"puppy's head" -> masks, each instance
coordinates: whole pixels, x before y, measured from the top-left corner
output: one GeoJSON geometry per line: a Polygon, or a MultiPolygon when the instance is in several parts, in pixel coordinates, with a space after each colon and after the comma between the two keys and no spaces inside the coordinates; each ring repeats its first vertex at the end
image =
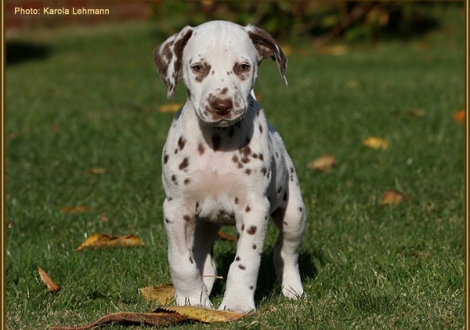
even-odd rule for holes
{"type": "Polygon", "coordinates": [[[263,30],[251,25],[245,27],[225,21],[212,21],[193,28],[188,26],[169,38],[154,51],[154,59],[158,70],[167,88],[168,96],[173,94],[177,84],[179,72],[182,71],[187,90],[189,101],[196,112],[200,120],[217,127],[226,127],[240,120],[248,109],[250,94],[256,80],[259,63],[264,59],[269,57],[277,61],[282,80],[287,84],[285,75],[286,67],[286,58],[280,47],[270,35],[263,30]]]}

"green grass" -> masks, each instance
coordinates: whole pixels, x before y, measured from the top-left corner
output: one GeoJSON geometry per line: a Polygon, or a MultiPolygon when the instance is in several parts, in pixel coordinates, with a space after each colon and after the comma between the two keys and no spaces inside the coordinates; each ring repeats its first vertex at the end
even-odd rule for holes
{"type": "MultiPolygon", "coordinates": [[[[464,329],[464,127],[452,121],[453,112],[464,108],[464,14],[452,10],[443,29],[413,41],[353,47],[341,56],[321,55],[308,45],[297,46],[289,57],[288,88],[283,87],[274,63],[264,62],[256,89],[271,124],[280,132],[295,163],[309,214],[308,226],[301,250],[301,270],[308,299],[296,302],[286,301],[272,275],[271,248],[277,234],[272,225],[268,231],[257,293],[258,313],[231,324],[217,325],[186,324],[177,327],[185,329],[464,329]],[[306,164],[325,153],[337,156],[338,165],[329,173],[313,172],[306,164]],[[395,208],[379,204],[383,191],[396,188],[407,196],[406,201],[395,208]],[[361,142],[369,136],[380,136],[391,144],[386,151],[368,150],[361,142]],[[425,116],[409,116],[407,109],[423,110],[425,116]]],[[[14,227],[6,230],[6,320],[8,329],[45,329],[50,326],[87,324],[106,314],[119,311],[148,311],[155,306],[140,300],[137,288],[171,282],[166,259],[166,240],[162,220],[163,189],[160,183],[160,154],[173,115],[158,113],[159,104],[185,101],[182,85],[170,102],[152,62],[152,49],[163,40],[146,24],[111,27],[35,32],[20,39],[49,47],[47,58],[20,62],[6,67],[6,217],[14,219],[14,227]],[[137,234],[147,243],[145,247],[75,252],[75,248],[88,236],[96,232],[118,235],[137,234]],[[36,272],[38,264],[63,288],[58,294],[47,293],[36,272]],[[75,215],[61,213],[62,206],[90,206],[93,211],[75,215]],[[108,169],[105,174],[87,174],[92,166],[108,169]]],[[[220,274],[225,276],[235,252],[235,243],[218,241],[215,250],[220,274]]],[[[218,283],[213,301],[220,303],[224,282],[218,283]]],[[[112,324],[104,329],[124,329],[112,324]]]]}

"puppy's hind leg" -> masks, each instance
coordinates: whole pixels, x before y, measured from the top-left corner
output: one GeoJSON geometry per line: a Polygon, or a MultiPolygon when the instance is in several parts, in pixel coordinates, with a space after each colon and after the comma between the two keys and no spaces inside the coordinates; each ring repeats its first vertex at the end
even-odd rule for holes
{"type": "Polygon", "coordinates": [[[298,187],[295,182],[290,181],[289,188],[286,194],[284,203],[272,213],[273,220],[279,230],[279,235],[274,247],[274,252],[273,259],[277,277],[282,286],[282,292],[285,297],[292,299],[296,299],[304,294],[299,272],[298,259],[300,244],[305,230],[306,220],[306,210],[298,187]]]}

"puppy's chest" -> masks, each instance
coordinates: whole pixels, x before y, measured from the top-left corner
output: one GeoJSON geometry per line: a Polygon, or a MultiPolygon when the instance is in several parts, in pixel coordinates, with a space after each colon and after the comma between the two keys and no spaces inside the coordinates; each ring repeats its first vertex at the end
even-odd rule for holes
{"type": "Polygon", "coordinates": [[[214,132],[206,136],[201,135],[197,137],[186,136],[176,131],[171,132],[163,153],[163,173],[167,194],[184,194],[186,198],[211,199],[215,201],[245,195],[247,191],[255,189],[265,189],[269,177],[270,149],[267,145],[268,141],[261,136],[254,134],[250,136],[241,132],[237,133],[230,131],[214,132]]]}

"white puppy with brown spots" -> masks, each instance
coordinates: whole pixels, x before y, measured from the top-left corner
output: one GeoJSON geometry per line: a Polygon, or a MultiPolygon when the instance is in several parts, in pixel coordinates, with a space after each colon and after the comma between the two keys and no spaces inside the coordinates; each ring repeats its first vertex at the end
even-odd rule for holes
{"type": "Polygon", "coordinates": [[[270,214],[280,232],[274,250],[274,265],[284,296],[295,299],[303,294],[298,265],[298,250],[305,230],[306,212],[293,164],[278,133],[268,125],[262,108],[252,95],[260,62],[267,57],[277,61],[282,78],[285,83],[286,59],[280,47],[268,33],[252,25],[244,27],[227,21],[212,21],[193,28],[188,26],[168,39],[154,51],[154,60],[170,97],[176,88],[179,72],[182,71],[187,90],[188,100],[175,116],[163,150],[163,184],[166,194],[164,205],[164,220],[168,238],[168,257],[177,305],[198,305],[212,307],[209,297],[217,273],[212,253],[213,244],[221,225],[235,225],[238,233],[237,252],[228,272],[225,295],[219,309],[243,312],[255,310],[254,296],[268,220],[270,214]]]}

